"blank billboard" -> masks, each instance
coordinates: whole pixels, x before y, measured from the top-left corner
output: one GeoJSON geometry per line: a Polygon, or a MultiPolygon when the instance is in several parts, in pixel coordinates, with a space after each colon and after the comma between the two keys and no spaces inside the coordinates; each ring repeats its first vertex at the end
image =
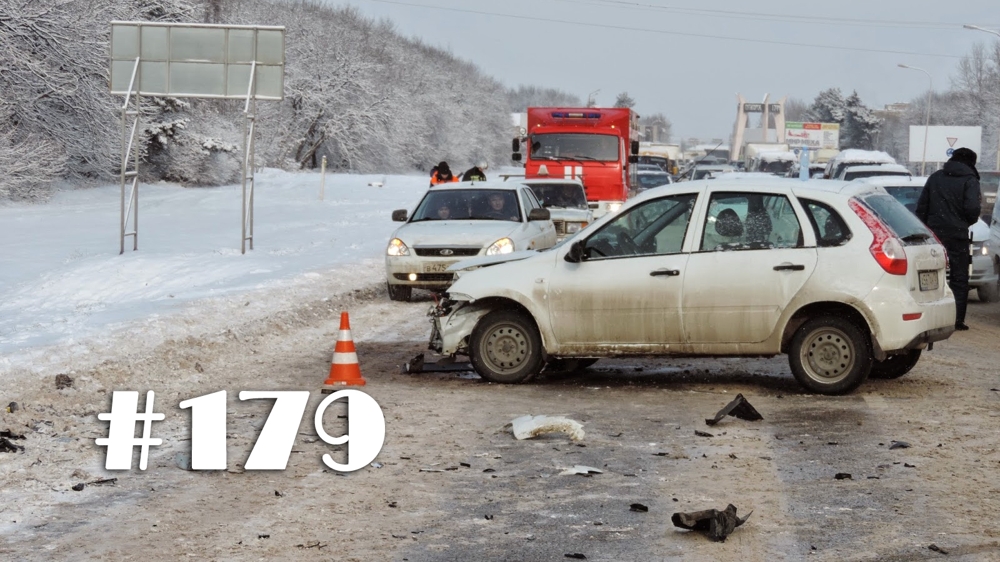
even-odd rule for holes
{"type": "Polygon", "coordinates": [[[249,91],[251,66],[255,62],[255,98],[259,100],[283,100],[284,27],[270,26],[238,26],[112,21],[110,90],[112,94],[127,95],[137,57],[139,61],[137,82],[131,89],[145,96],[158,96],[245,99],[249,91]]]}

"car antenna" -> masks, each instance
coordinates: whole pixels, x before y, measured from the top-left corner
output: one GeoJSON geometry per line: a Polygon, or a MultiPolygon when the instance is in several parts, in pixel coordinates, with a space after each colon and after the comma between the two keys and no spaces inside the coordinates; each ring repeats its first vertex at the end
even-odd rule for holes
{"type": "Polygon", "coordinates": [[[709,154],[713,152],[723,144],[721,141],[718,144],[709,151],[707,151],[705,155],[694,164],[693,167],[699,165],[704,159],[708,157],[709,154]]]}

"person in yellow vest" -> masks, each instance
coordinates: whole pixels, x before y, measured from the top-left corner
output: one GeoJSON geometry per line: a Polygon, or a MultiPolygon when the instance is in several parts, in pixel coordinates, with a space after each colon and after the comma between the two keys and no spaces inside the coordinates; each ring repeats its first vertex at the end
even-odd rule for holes
{"type": "Polygon", "coordinates": [[[453,175],[447,162],[442,161],[437,165],[435,173],[431,176],[430,183],[431,187],[445,183],[458,182],[459,178],[453,175]]]}

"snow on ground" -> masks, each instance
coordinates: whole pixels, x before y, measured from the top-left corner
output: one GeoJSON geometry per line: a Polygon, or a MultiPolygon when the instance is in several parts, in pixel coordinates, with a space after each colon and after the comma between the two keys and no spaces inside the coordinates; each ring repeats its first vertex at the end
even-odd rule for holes
{"type": "Polygon", "coordinates": [[[45,204],[7,204],[0,206],[0,239],[6,241],[0,253],[0,370],[14,369],[38,370],[69,357],[115,348],[140,337],[155,339],[194,323],[204,323],[203,329],[225,326],[227,310],[245,305],[261,316],[301,298],[322,298],[328,292],[345,291],[384,280],[382,253],[395,224],[390,219],[391,209],[413,207],[427,188],[426,176],[376,176],[327,174],[323,201],[319,200],[321,175],[313,173],[291,173],[268,169],[256,174],[254,250],[240,253],[241,187],[185,188],[166,183],[140,186],[138,251],[132,251],[132,238],[126,238],[126,252],[119,256],[120,187],[113,185],[90,189],[62,190],[45,204]],[[369,182],[383,182],[382,187],[368,186],[369,182]]]}

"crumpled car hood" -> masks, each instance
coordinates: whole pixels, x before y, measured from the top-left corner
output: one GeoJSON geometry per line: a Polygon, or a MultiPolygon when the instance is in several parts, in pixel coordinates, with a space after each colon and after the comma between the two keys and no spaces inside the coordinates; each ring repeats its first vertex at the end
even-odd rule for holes
{"type": "Polygon", "coordinates": [[[509,254],[505,254],[489,256],[479,256],[459,261],[451,265],[447,270],[453,272],[479,268],[498,264],[521,260],[539,255],[539,252],[532,250],[522,250],[513,252],[509,254]]]}

